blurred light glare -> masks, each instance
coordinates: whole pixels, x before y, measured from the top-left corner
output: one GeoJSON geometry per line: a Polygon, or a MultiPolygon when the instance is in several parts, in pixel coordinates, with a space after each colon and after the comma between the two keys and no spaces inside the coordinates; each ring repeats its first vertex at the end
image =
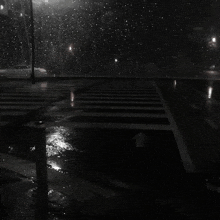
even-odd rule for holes
{"type": "Polygon", "coordinates": [[[212,40],[213,43],[217,42],[216,41],[216,37],[213,37],[212,40]]]}
{"type": "Polygon", "coordinates": [[[118,60],[119,59],[115,58],[115,62],[118,62],[118,60]]]}
{"type": "Polygon", "coordinates": [[[0,5],[0,9],[3,10],[4,8],[4,6],[2,5],[0,5]]]}

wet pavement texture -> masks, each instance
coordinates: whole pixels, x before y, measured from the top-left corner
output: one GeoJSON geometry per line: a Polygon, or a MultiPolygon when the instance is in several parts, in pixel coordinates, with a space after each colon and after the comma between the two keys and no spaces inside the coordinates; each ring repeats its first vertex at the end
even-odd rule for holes
{"type": "MultiPolygon", "coordinates": [[[[175,138],[170,126],[170,122],[161,99],[153,82],[148,80],[112,80],[96,83],[92,86],[90,82],[80,91],[73,91],[71,86],[65,89],[66,98],[61,99],[47,106],[45,113],[37,114],[36,119],[42,119],[46,126],[45,130],[39,130],[29,125],[33,122],[25,123],[21,126],[10,124],[1,128],[1,152],[35,163],[37,157],[35,149],[40,140],[41,134],[45,135],[47,143],[47,160],[48,168],[58,173],[59,178],[69,179],[78,183],[78,193],[82,192],[82,197],[86,197],[80,187],[80,180],[87,181],[103,189],[110,190],[108,194],[94,192],[90,199],[83,200],[69,199],[67,205],[62,204],[65,211],[58,210],[50,212],[59,219],[103,219],[108,217],[112,219],[208,219],[219,216],[218,208],[220,203],[219,197],[216,192],[218,180],[218,176],[213,176],[203,172],[191,174],[186,172],[183,165],[175,138]],[[209,186],[211,190],[207,189],[206,177],[213,180],[209,186]],[[161,129],[155,129],[157,125],[161,125],[161,129]],[[137,129],[129,127],[132,123],[137,129]],[[123,125],[123,128],[117,127],[117,125],[123,125]],[[84,124],[91,124],[90,128],[84,124]],[[106,128],[111,125],[115,128],[106,128]],[[82,179],[76,181],[76,177],[82,179]],[[148,125],[145,129],[141,128],[148,125]]],[[[202,96],[195,95],[191,90],[185,90],[190,84],[177,90],[179,83],[172,80],[165,80],[157,84],[176,122],[181,133],[186,138],[191,137],[192,144],[186,141],[190,155],[198,168],[203,162],[196,160],[196,154],[204,156],[211,155],[216,152],[209,153],[210,147],[205,146],[201,149],[196,148],[198,133],[205,134],[207,128],[205,123],[203,129],[198,122],[194,125],[191,119],[204,119],[210,112],[203,106],[206,102],[202,96]],[[193,132],[189,127],[194,128],[193,132]]],[[[37,182],[27,184],[22,182],[30,200],[30,195],[37,182]]],[[[217,133],[210,133],[216,141],[217,133]]],[[[8,180],[8,176],[1,171],[2,176],[8,180]]],[[[67,186],[63,183],[60,192],[67,186]]],[[[204,171],[208,168],[204,162],[204,171]]],[[[205,137],[200,140],[200,144],[204,141],[205,137]]],[[[56,193],[57,196],[62,194],[56,193]]]]}
{"type": "Polygon", "coordinates": [[[195,166],[194,172],[207,173],[207,174],[212,173],[219,174],[219,155],[220,157],[219,148],[219,122],[220,117],[219,112],[219,104],[218,100],[214,98],[215,89],[209,94],[207,94],[207,85],[209,85],[209,82],[201,81],[180,81],[175,82],[175,87],[172,80],[162,82],[158,82],[158,86],[159,86],[162,92],[164,98],[168,106],[178,128],[182,136],[187,147],[188,152],[195,166]],[[194,82],[195,86],[190,86],[194,82]],[[204,86],[204,89],[200,89],[204,86]]]}

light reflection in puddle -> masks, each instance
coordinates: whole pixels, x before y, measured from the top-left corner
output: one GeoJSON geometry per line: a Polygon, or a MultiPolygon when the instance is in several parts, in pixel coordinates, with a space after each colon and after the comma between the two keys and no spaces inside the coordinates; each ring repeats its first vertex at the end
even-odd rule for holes
{"type": "Polygon", "coordinates": [[[63,170],[62,169],[58,164],[57,165],[55,161],[51,161],[49,160],[48,159],[47,164],[51,166],[51,168],[57,171],[63,170]]]}
{"type": "Polygon", "coordinates": [[[73,107],[74,107],[74,102],[70,102],[70,106],[73,107]]]}
{"type": "Polygon", "coordinates": [[[47,82],[41,82],[40,86],[42,91],[48,90],[47,89],[48,85],[47,82]]]}
{"type": "Polygon", "coordinates": [[[58,155],[68,150],[72,150],[70,151],[76,150],[77,152],[77,149],[73,147],[69,142],[68,144],[70,134],[70,130],[69,129],[64,127],[65,126],[55,126],[57,127],[52,127],[48,128],[49,133],[47,134],[46,139],[46,143],[47,155],[48,157],[58,155]]]}
{"type": "Polygon", "coordinates": [[[68,151],[78,151],[78,149],[72,146],[69,142],[72,137],[73,133],[67,127],[61,126],[54,126],[56,127],[51,127],[47,129],[48,135],[47,133],[46,140],[47,160],[47,164],[53,169],[57,171],[62,172],[63,169],[64,171],[64,167],[65,159],[63,154],[68,151]]]}
{"type": "MultiPolygon", "coordinates": [[[[67,127],[63,126],[53,126],[46,128],[46,130],[43,134],[41,133],[40,135],[46,135],[46,149],[47,163],[50,168],[56,170],[60,172],[64,172],[65,168],[66,165],[69,160],[67,160],[67,155],[71,154],[71,160],[75,160],[74,159],[75,152],[81,152],[72,144],[72,140],[75,135],[75,131],[74,131],[67,127]],[[70,153],[70,152],[70,151],[74,153],[70,153]]],[[[18,156],[23,156],[21,157],[30,160],[28,159],[35,161],[37,155],[36,154],[36,147],[38,140],[34,141],[33,141],[31,137],[29,138],[31,139],[24,143],[22,141],[22,146],[18,144],[16,145],[12,144],[8,145],[6,151],[10,154],[18,156]]],[[[36,134],[32,133],[30,135],[34,136],[36,134]]]]}
{"type": "Polygon", "coordinates": [[[75,96],[73,91],[71,91],[70,94],[70,106],[73,107],[74,107],[74,102],[75,96]]]}
{"type": "Polygon", "coordinates": [[[74,100],[74,94],[72,90],[70,93],[70,101],[73,102],[74,100]]]}

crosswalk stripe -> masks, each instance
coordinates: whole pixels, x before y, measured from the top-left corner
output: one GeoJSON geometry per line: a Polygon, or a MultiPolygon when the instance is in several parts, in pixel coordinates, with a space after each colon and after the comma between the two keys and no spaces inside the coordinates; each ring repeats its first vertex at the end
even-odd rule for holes
{"type": "Polygon", "coordinates": [[[20,116],[24,115],[28,113],[28,111],[14,111],[10,112],[6,111],[8,112],[0,112],[0,116],[11,116],[9,115],[16,116],[20,116]]]}
{"type": "Polygon", "coordinates": [[[44,115],[57,116],[62,116],[66,113],[70,116],[69,117],[104,117],[120,117],[125,118],[129,117],[138,118],[167,118],[166,115],[167,114],[162,114],[138,113],[122,113],[118,112],[114,113],[104,112],[71,112],[73,113],[68,112],[63,112],[64,111],[60,112],[50,112],[47,114],[44,115]]]}
{"type": "MultiPolygon", "coordinates": [[[[15,106],[19,106],[20,105],[25,106],[32,105],[36,105],[36,102],[29,102],[31,101],[26,102],[16,101],[18,102],[15,101],[13,102],[0,102],[0,106],[6,105],[15,106]]],[[[37,102],[37,105],[43,105],[46,103],[44,102],[37,102]]]]}
{"type": "Polygon", "coordinates": [[[87,97],[89,95],[91,97],[133,97],[131,98],[136,97],[134,98],[138,97],[137,98],[141,97],[139,98],[146,97],[144,98],[153,97],[159,97],[158,94],[154,93],[150,94],[149,93],[145,94],[112,94],[108,93],[104,94],[103,93],[95,94],[86,94],[84,93],[77,96],[78,97],[87,97]]]}
{"type": "MultiPolygon", "coordinates": [[[[77,128],[92,128],[111,129],[120,129],[139,130],[159,130],[170,131],[171,129],[170,125],[151,124],[145,124],[119,123],[91,123],[81,122],[83,123],[77,122],[73,122],[75,123],[69,122],[61,122],[61,124],[68,127],[77,128]]],[[[54,122],[45,122],[46,126],[51,127],[49,126],[54,126],[54,122]]],[[[59,123],[55,124],[58,125],[58,124],[59,123]]]]}
{"type": "Polygon", "coordinates": [[[111,92],[114,91],[120,92],[123,91],[127,92],[128,91],[138,91],[142,92],[147,91],[155,91],[157,90],[153,87],[147,87],[143,89],[133,88],[128,87],[130,88],[120,88],[122,89],[112,88],[110,89],[106,88],[106,86],[103,88],[96,87],[98,88],[96,88],[94,87],[89,90],[87,90],[87,92],[91,91],[95,91],[99,92],[100,90],[103,91],[111,92]]]}
{"type": "Polygon", "coordinates": [[[151,106],[145,107],[144,105],[143,107],[137,106],[109,106],[93,105],[85,105],[83,106],[74,106],[74,109],[91,109],[108,110],[125,110],[123,109],[128,110],[156,110],[154,111],[159,110],[164,110],[164,107],[160,106],[156,107],[158,106],[151,106]]]}
{"type": "Polygon", "coordinates": [[[101,97],[76,97],[75,100],[95,100],[93,101],[100,100],[116,100],[114,101],[120,100],[133,101],[138,100],[136,101],[143,100],[152,100],[156,101],[161,99],[158,97],[147,97],[149,98],[141,97],[135,97],[137,98],[129,97],[116,97],[118,98],[114,97],[103,97],[99,96],[101,97]]]}
{"type": "Polygon", "coordinates": [[[169,123],[159,96],[155,89],[155,88],[147,90],[146,89],[140,90],[135,89],[133,90],[128,89],[118,90],[108,90],[104,88],[97,88],[96,90],[92,89],[76,95],[73,102],[62,102],[55,111],[50,111],[45,114],[49,121],[47,122],[56,120],[56,125],[60,123],[71,126],[75,128],[89,128],[124,129],[156,130],[171,130],[169,123]]]}
{"type": "Polygon", "coordinates": [[[36,93],[24,92],[24,90],[21,90],[21,92],[8,90],[8,92],[6,88],[6,90],[0,93],[0,115],[1,119],[0,126],[4,126],[18,119],[22,116],[28,115],[27,114],[31,111],[36,110],[43,106],[47,103],[54,102],[59,96],[57,92],[57,94],[50,92],[52,93],[36,93]]]}
{"type": "Polygon", "coordinates": [[[147,91],[139,91],[133,90],[135,91],[130,90],[126,91],[127,90],[119,91],[113,91],[115,90],[111,91],[102,90],[98,92],[92,91],[91,92],[87,91],[84,93],[82,94],[101,94],[99,93],[104,94],[123,94],[121,95],[127,94],[132,95],[133,93],[133,95],[137,94],[135,95],[142,94],[157,94],[155,90],[147,91]]]}
{"type": "MultiPolygon", "coordinates": [[[[22,94],[18,93],[10,93],[12,94],[7,93],[3,93],[1,94],[0,92],[0,97],[33,97],[34,98],[39,97],[39,94],[35,94],[25,93],[20,93],[22,94]]],[[[50,94],[55,97],[57,96],[55,95],[54,95],[50,94]]]]}
{"type": "Polygon", "coordinates": [[[36,105],[36,103],[34,103],[35,105],[34,106],[30,106],[18,105],[17,106],[5,105],[1,106],[0,104],[0,110],[6,110],[15,109],[13,110],[17,109],[15,110],[19,109],[24,110],[22,109],[32,110],[40,107],[40,105],[36,105]]]}
{"type": "Polygon", "coordinates": [[[8,97],[4,97],[0,96],[0,100],[19,100],[17,99],[22,100],[50,100],[54,98],[44,97],[46,98],[42,97],[10,97],[12,96],[8,97]]]}
{"type": "Polygon", "coordinates": [[[79,100],[75,102],[78,103],[95,104],[93,103],[98,104],[128,104],[137,105],[152,104],[160,104],[161,102],[160,100],[156,101],[147,101],[147,100],[143,102],[144,101],[137,102],[139,101],[125,101],[127,100],[123,101],[89,101],[79,100]]]}
{"type": "MultiPolygon", "coordinates": [[[[18,83],[20,82],[11,82],[1,83],[0,96],[0,114],[2,122],[0,126],[3,126],[12,121],[19,119],[19,116],[24,116],[31,112],[31,111],[36,110],[45,105],[56,101],[60,98],[68,95],[72,91],[83,88],[91,85],[95,83],[89,79],[90,80],[85,80],[79,79],[81,80],[74,80],[70,82],[69,80],[64,81],[52,82],[39,82],[34,85],[28,84],[30,83],[25,84],[24,82],[18,83]]],[[[95,81],[97,84],[97,80],[95,81]]]]}
{"type": "Polygon", "coordinates": [[[97,113],[93,112],[75,112],[73,116],[72,117],[84,116],[89,117],[127,117],[144,118],[166,118],[166,115],[164,114],[156,114],[140,113],[107,113],[109,112],[105,113],[101,112],[97,113]]]}

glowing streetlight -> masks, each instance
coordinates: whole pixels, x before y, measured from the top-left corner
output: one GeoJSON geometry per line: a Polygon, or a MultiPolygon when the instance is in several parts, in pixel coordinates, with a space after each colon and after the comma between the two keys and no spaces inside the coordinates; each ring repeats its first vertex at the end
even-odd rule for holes
{"type": "Polygon", "coordinates": [[[2,5],[0,5],[0,10],[3,10],[4,8],[4,6],[2,5]]]}
{"type": "Polygon", "coordinates": [[[209,38],[208,45],[209,47],[213,49],[216,49],[218,47],[217,43],[218,45],[217,41],[217,37],[216,36],[212,36],[210,40],[209,38]]]}
{"type": "Polygon", "coordinates": [[[213,88],[214,87],[210,86],[208,88],[208,99],[211,99],[212,98],[213,88]]]}
{"type": "Polygon", "coordinates": [[[216,43],[216,37],[212,37],[212,42],[215,43],[216,43]]]}
{"type": "Polygon", "coordinates": [[[69,46],[69,50],[71,53],[72,49],[72,46],[69,46]]]}
{"type": "Polygon", "coordinates": [[[32,0],[30,0],[30,18],[31,22],[30,26],[31,34],[31,74],[32,84],[35,84],[35,75],[34,71],[35,61],[35,43],[34,28],[34,24],[33,9],[33,4],[32,0]]]}

